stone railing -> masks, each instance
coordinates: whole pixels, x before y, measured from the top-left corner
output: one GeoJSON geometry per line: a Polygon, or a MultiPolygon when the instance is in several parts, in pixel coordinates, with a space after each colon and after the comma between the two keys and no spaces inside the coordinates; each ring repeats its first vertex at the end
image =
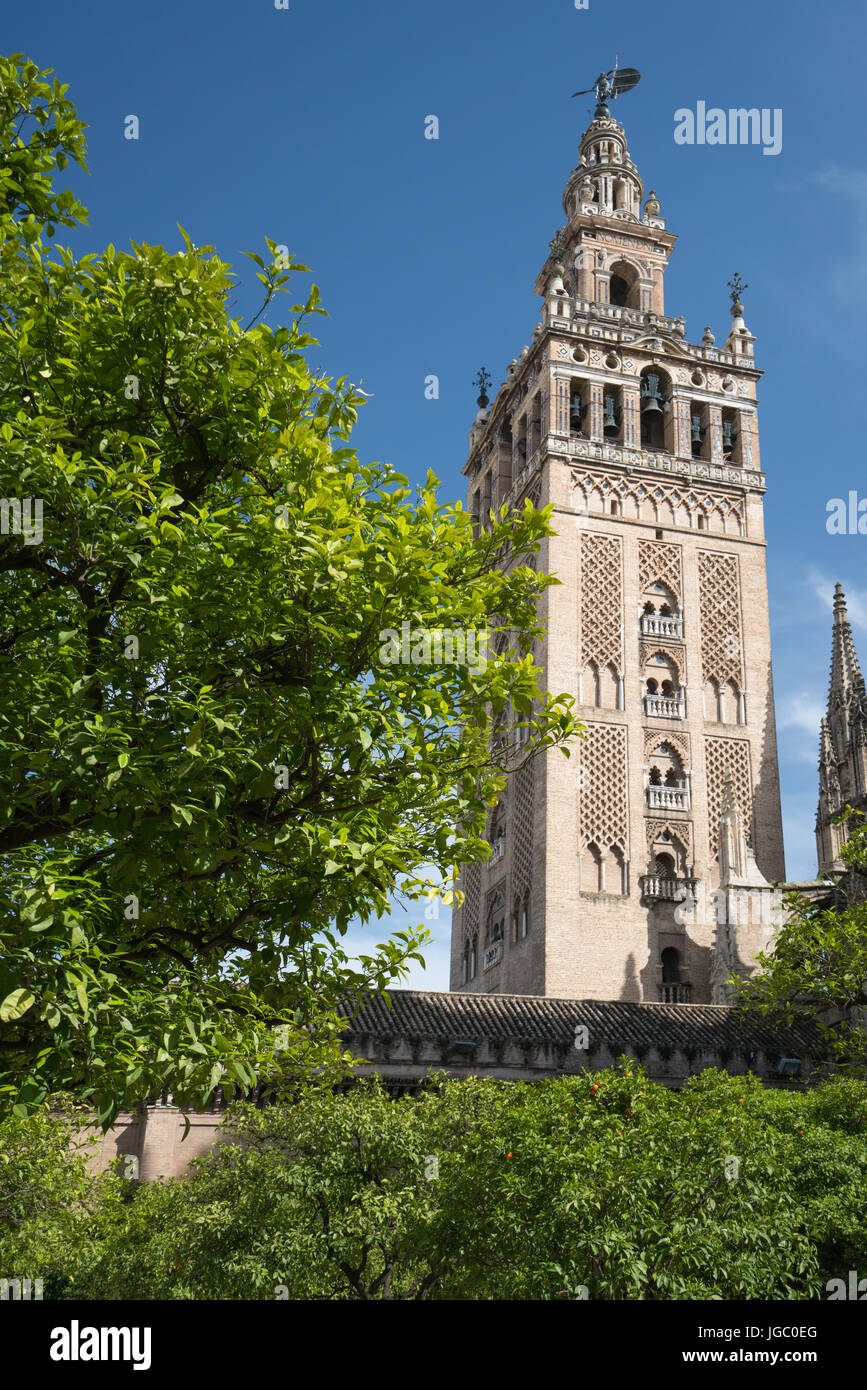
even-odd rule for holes
{"type": "Polygon", "coordinates": [[[497,862],[505,856],[505,837],[499,837],[492,845],[492,854],[489,863],[493,863],[497,862]]]}
{"type": "Polygon", "coordinates": [[[683,620],[680,615],[672,616],[657,614],[641,614],[641,635],[651,637],[683,639],[683,620]]]}
{"type": "Polygon", "coordinates": [[[663,983],[660,987],[660,1001],[669,1004],[685,1004],[690,1002],[690,994],[691,986],[687,983],[663,983]]]}
{"type": "Polygon", "coordinates": [[[671,317],[658,314],[652,311],[638,310],[626,307],[575,298],[567,303],[571,304],[575,316],[586,317],[601,323],[622,323],[639,327],[648,332],[658,331],[666,332],[682,338],[685,334],[685,319],[681,317],[671,317]]]}
{"type": "Polygon", "coordinates": [[[688,811],[690,807],[690,796],[688,788],[677,788],[664,786],[648,785],[647,790],[647,804],[650,809],[658,809],[680,811],[688,811]]]}
{"type": "Polygon", "coordinates": [[[685,697],[681,691],[677,696],[668,696],[656,694],[645,694],[644,699],[644,708],[646,716],[669,719],[684,719],[686,714],[685,697]]]}
{"type": "Polygon", "coordinates": [[[679,901],[685,892],[694,893],[697,880],[690,878],[681,878],[659,874],[649,874],[639,877],[640,894],[642,898],[651,901],[679,901]]]}

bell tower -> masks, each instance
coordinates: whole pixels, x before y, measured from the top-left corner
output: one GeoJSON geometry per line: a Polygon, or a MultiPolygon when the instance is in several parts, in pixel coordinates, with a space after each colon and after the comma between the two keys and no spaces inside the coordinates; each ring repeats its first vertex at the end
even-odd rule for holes
{"type": "Polygon", "coordinates": [[[496,748],[513,774],[489,825],[492,856],[462,873],[463,906],[453,914],[452,990],[676,1003],[713,1001],[722,966],[714,898],[720,891],[720,824],[735,802],[744,843],[763,883],[785,878],[772,683],[763,517],[765,478],[760,466],[754,338],[745,325],[741,278],[732,280],[731,325],[720,347],[708,327],[698,344],[688,341],[684,319],[665,315],[664,278],[675,240],[628,152],[626,132],[608,110],[602,76],[596,84],[598,104],[562,196],[565,217],[536,280],[542,317],[491,401],[483,391],[471,435],[466,472],[470,510],[482,527],[492,506],[550,505],[556,534],[545,542],[537,563],[560,580],[540,601],[549,636],[535,651],[548,690],[573,693],[586,733],[567,761],[558,751],[527,761],[520,735],[499,728],[496,748]]]}

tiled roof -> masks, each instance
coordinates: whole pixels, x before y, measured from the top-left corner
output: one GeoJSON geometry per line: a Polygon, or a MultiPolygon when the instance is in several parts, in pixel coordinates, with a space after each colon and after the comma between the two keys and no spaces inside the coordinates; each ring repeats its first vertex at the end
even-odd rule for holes
{"type": "Polygon", "coordinates": [[[823,1051],[819,1030],[806,1019],[788,1027],[772,1025],[762,1019],[727,1006],[702,1004],[677,1005],[591,1000],[572,1000],[540,996],[389,990],[390,1005],[380,996],[369,997],[347,1031],[349,1036],[451,1038],[496,1041],[514,1040],[572,1046],[576,1025],[585,1025],[593,1041],[604,1040],[610,1051],[636,1045],[707,1050],[753,1050],[792,1056],[817,1055],[823,1051]]]}

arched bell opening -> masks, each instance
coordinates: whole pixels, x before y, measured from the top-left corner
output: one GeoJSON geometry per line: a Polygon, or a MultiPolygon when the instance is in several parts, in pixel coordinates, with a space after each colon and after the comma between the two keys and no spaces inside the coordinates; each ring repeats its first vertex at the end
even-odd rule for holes
{"type": "Polygon", "coordinates": [[[609,287],[609,301],[611,305],[635,309],[641,309],[639,275],[635,267],[623,261],[618,261],[611,265],[609,287]]]}
{"type": "Polygon", "coordinates": [[[623,412],[622,403],[622,387],[606,384],[603,388],[603,434],[606,439],[614,442],[622,439],[623,412]]]}
{"type": "Polygon", "coordinates": [[[722,448],[723,456],[726,461],[739,466],[743,460],[739,412],[731,407],[724,407],[722,413],[722,448]]]}
{"type": "Polygon", "coordinates": [[[642,372],[640,382],[640,419],[642,448],[672,451],[673,440],[672,431],[671,382],[667,374],[655,368],[648,368],[642,372]]]}
{"type": "Polygon", "coordinates": [[[575,378],[570,384],[569,421],[569,433],[574,437],[585,437],[588,432],[586,423],[589,410],[589,387],[588,383],[575,378]]]}
{"type": "Polygon", "coordinates": [[[690,420],[690,442],[692,457],[710,459],[710,435],[708,409],[705,405],[694,402],[691,407],[690,420]]]}

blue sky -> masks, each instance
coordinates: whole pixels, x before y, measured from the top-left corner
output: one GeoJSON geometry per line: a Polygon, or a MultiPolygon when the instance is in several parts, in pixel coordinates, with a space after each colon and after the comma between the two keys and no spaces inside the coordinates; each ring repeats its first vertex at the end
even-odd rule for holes
{"type": "MultiPolygon", "coordinates": [[[[237,312],[255,305],[253,267],[241,257],[269,236],[311,267],[331,317],[319,321],[313,362],[372,391],[353,441],[363,459],[386,459],[417,480],[433,467],[449,495],[460,495],[477,367],[487,365],[496,388],[539,317],[532,285],[562,215],[560,197],[588,117],[588,98],[569,98],[615,60],[642,70],[642,82],[615,106],[647,189],[655,188],[670,230],[680,236],[667,277],[666,311],[686,316],[689,341],[699,341],[706,323],[723,339],[728,327],[728,281],[735,269],[748,281],[746,322],[757,338],[762,456],[769,486],[766,502],[770,598],[788,876],[814,876],[817,726],[828,686],[831,593],[837,578],[845,585],[862,661],[867,662],[867,536],[827,534],[826,503],[853,490],[865,498],[862,326],[867,309],[867,100],[860,70],[867,20],[859,1],[731,0],[720,9],[683,0],[652,7],[643,0],[592,0],[580,11],[572,0],[441,0],[435,5],[394,0],[293,0],[281,11],[269,0],[154,1],[135,7],[99,0],[80,6],[44,1],[4,18],[4,45],[56,70],[88,124],[90,177],[78,189],[91,211],[90,227],[70,240],[77,252],[140,240],[180,247],[176,223],[244,270],[237,312]],[[759,146],[676,145],[674,111],[710,106],[782,109],[782,150],[766,157],[759,146]],[[124,139],[124,119],[139,116],[140,140],[124,139]],[[425,116],[439,117],[439,140],[424,139],[425,116]],[[439,400],[424,398],[427,374],[440,377],[439,400]]],[[[448,911],[441,908],[427,970],[411,978],[419,987],[447,988],[448,911]]]]}

